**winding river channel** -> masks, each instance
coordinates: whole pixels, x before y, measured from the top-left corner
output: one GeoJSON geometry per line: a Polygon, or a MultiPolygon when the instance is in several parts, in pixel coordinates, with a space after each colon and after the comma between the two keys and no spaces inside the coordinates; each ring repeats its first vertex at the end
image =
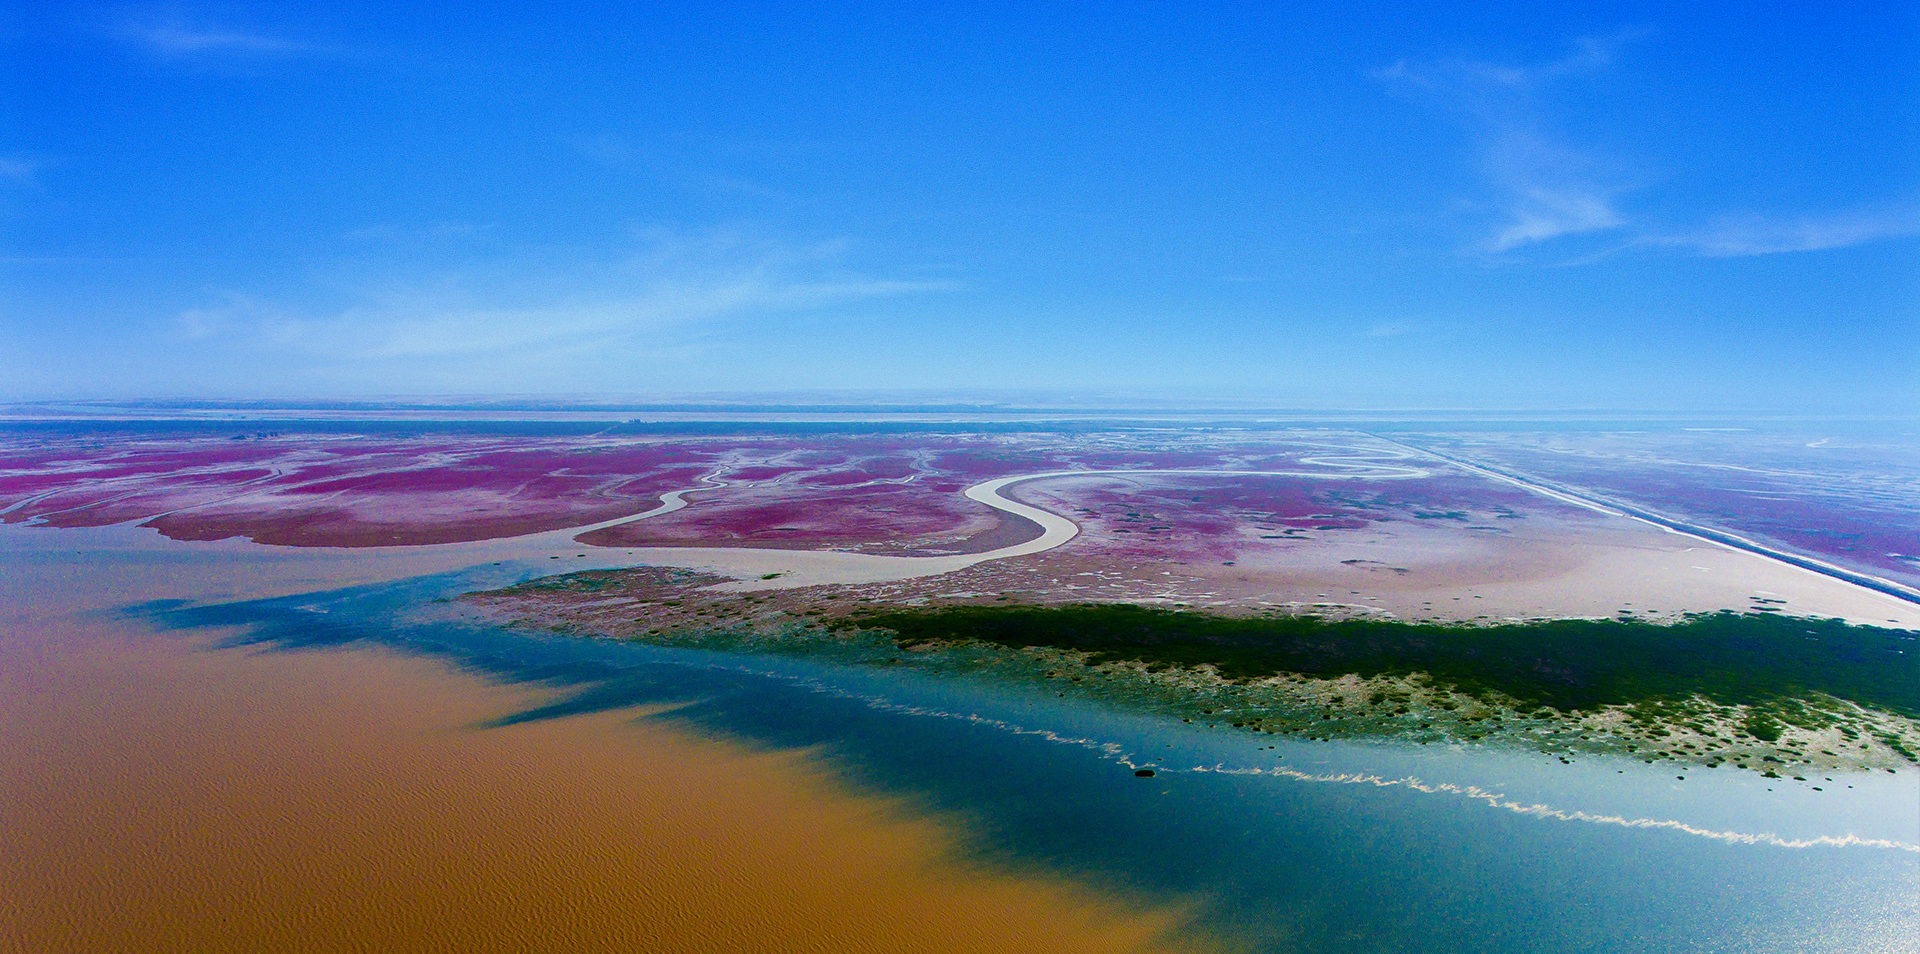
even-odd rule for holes
{"type": "MultiPolygon", "coordinates": [[[[942,555],[867,554],[828,550],[697,547],[619,548],[651,565],[706,569],[748,578],[721,585],[730,590],[787,589],[818,585],[888,582],[944,574],[985,562],[1046,552],[1065,544],[1081,533],[1078,524],[1063,515],[1009,498],[1006,493],[1016,486],[1056,479],[1123,479],[1147,477],[1217,477],[1346,480],[1418,479],[1430,475],[1428,469],[1385,462],[1374,456],[1344,455],[1306,458],[1302,462],[1335,469],[1319,470],[1136,469],[1065,470],[1000,477],[976,483],[963,491],[965,497],[1009,516],[1033,523],[1040,531],[1030,539],[978,553],[942,555]]],[[[690,505],[686,494],[725,489],[717,473],[702,478],[702,484],[663,493],[660,505],[640,514],[523,538],[532,547],[567,549],[573,538],[609,528],[676,512],[690,505]]]]}

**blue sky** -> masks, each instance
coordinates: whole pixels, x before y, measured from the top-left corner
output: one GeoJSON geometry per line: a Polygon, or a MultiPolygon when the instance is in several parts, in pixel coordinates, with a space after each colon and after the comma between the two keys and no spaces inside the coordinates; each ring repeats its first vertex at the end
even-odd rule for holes
{"type": "Polygon", "coordinates": [[[1910,414],[1920,412],[1920,4],[1438,4],[982,6],[904,13],[893,7],[466,4],[14,4],[0,18],[0,397],[317,397],[395,394],[678,394],[715,391],[949,389],[1248,399],[1298,407],[1600,408],[1910,414]]]}

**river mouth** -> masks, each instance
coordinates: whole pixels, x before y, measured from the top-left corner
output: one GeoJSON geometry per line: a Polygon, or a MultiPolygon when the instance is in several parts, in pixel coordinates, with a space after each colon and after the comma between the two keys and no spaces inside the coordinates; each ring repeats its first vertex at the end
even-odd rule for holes
{"type": "MultiPolygon", "coordinates": [[[[509,776],[543,764],[575,838],[676,839],[672,829],[624,826],[667,802],[622,803],[613,790],[592,798],[556,780],[588,766],[624,767],[625,788],[710,801],[712,830],[815,830],[759,803],[730,803],[693,783],[779,790],[806,783],[853,795],[852,803],[814,795],[787,805],[843,805],[839,815],[893,817],[941,846],[932,857],[946,898],[894,870],[900,907],[1008,904],[1023,891],[1049,898],[1019,915],[1097,949],[1123,949],[1170,936],[1272,951],[1646,950],[1647,939],[1688,937],[1716,950],[1884,950],[1920,929],[1913,775],[1836,776],[1817,793],[1722,771],[1677,773],[1627,760],[1581,759],[1570,765],[1535,754],[1440,746],[1294,742],[1200,727],[979,679],[884,671],[752,654],[676,650],[577,638],[465,618],[451,596],[548,573],[543,561],[504,560],[338,588],[292,587],[270,596],[191,599],[177,572],[159,586],[150,553],[134,556],[140,586],[99,589],[93,619],[114,619],[122,645],[161,647],[181,660],[248,662],[287,676],[233,696],[232,725],[273,712],[313,724],[311,765],[353,765],[342,740],[399,724],[431,736],[528,741],[520,748],[493,743],[464,763],[441,751],[411,777],[424,786],[436,765],[465,764],[465,778],[509,776]],[[395,690],[380,707],[332,690],[385,679],[395,690]],[[1116,901],[1143,914],[1117,933],[1099,934],[1116,901]],[[403,713],[447,705],[437,729],[403,713]],[[740,761],[780,780],[758,788],[740,761]]],[[[805,895],[812,924],[833,930],[835,906],[864,898],[849,886],[805,895]]],[[[655,870],[605,874],[632,889],[673,870],[698,883],[702,860],[660,858],[655,870]]],[[[47,586],[60,577],[55,546],[12,551],[15,568],[31,564],[47,586]]],[[[510,851],[525,861],[530,892],[583,883],[510,851]]],[[[707,924],[760,916],[699,899],[707,924]]],[[[934,935],[977,939],[963,918],[938,923],[934,935]]],[[[400,853],[439,843],[381,829],[400,853]]],[[[230,580],[246,549],[197,575],[230,580]]],[[[909,844],[859,829],[845,845],[909,844]]],[[[616,908],[635,894],[586,892],[616,908]]],[[[17,615],[25,607],[16,572],[8,596],[17,615]]]]}

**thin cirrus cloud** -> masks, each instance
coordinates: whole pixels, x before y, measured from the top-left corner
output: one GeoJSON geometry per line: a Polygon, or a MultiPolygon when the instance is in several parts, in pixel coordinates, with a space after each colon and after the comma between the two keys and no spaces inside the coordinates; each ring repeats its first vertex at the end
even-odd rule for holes
{"type": "Polygon", "coordinates": [[[1509,130],[1489,150],[1487,165],[1490,177],[1502,191],[1501,208],[1505,223],[1480,245],[1485,251],[1504,252],[1562,237],[1622,228],[1627,223],[1614,204],[1621,187],[1610,184],[1591,158],[1551,142],[1536,133],[1509,130]]]}
{"type": "Polygon", "coordinates": [[[1481,245],[1486,251],[1504,252],[1566,236],[1615,229],[1627,223],[1613,208],[1611,197],[1594,191],[1575,188],[1558,188],[1531,183],[1515,189],[1507,208],[1508,222],[1481,245]]]}
{"type": "Polygon", "coordinates": [[[1643,240],[1644,244],[1683,248],[1708,257],[1736,257],[1827,250],[1920,235],[1920,201],[1896,206],[1858,210],[1832,215],[1773,220],[1759,215],[1726,216],[1695,232],[1653,237],[1643,240]]]}
{"type": "Polygon", "coordinates": [[[212,356],[241,357],[248,367],[303,369],[330,367],[380,368],[398,375],[465,387],[508,386],[614,360],[643,363],[671,356],[714,326],[738,327],[868,300],[941,292],[958,287],[952,282],[890,279],[854,274],[838,266],[839,243],[796,248],[703,237],[667,239],[612,265],[572,270],[560,281],[528,277],[552,266],[524,265],[359,294],[350,306],[323,311],[292,308],[257,296],[228,293],[220,303],[181,312],[177,325],[184,347],[212,356]]]}
{"type": "Polygon", "coordinates": [[[1479,143],[1481,170],[1494,198],[1471,206],[1497,210],[1498,221],[1469,249],[1482,254],[1512,253],[1575,236],[1613,234],[1611,246],[1562,264],[1587,264],[1632,248],[1664,248],[1706,257],[1745,257],[1843,248],[1920,234],[1920,202],[1793,218],[1769,217],[1751,213],[1721,215],[1698,227],[1680,228],[1636,221],[1621,210],[1621,199],[1637,187],[1624,172],[1624,164],[1569,145],[1555,132],[1545,93],[1560,84],[1576,82],[1614,67],[1618,49],[1644,33],[1626,31],[1607,38],[1576,39],[1568,56],[1533,66],[1507,66],[1482,61],[1400,62],[1373,75],[1393,88],[1459,116],[1479,143]]]}
{"type": "Polygon", "coordinates": [[[477,305],[477,296],[458,293],[392,293],[325,315],[306,315],[248,295],[230,294],[222,304],[182,312],[181,326],[191,339],[223,338],[245,346],[335,358],[373,361],[446,358],[490,352],[528,355],[570,351],[579,346],[616,347],[692,324],[805,310],[869,299],[952,289],[951,283],[869,280],[785,284],[750,278],[708,284],[662,286],[638,297],[554,301],[513,308],[490,308],[477,305]]]}
{"type": "Polygon", "coordinates": [[[1402,81],[1444,95],[1454,106],[1483,114],[1502,113],[1512,106],[1499,91],[1528,90],[1555,80],[1591,73],[1611,66],[1618,47],[1646,34],[1641,30],[1631,30],[1603,37],[1579,37],[1572,42],[1573,49],[1564,57],[1532,66],[1515,66],[1465,59],[1418,63],[1403,59],[1388,67],[1373,71],[1374,78],[1388,82],[1402,81]]]}
{"type": "Polygon", "coordinates": [[[327,48],[319,44],[278,35],[267,31],[240,28],[187,18],[173,13],[164,14],[134,12],[108,24],[105,31],[121,40],[160,58],[169,60],[284,57],[325,53],[327,48]]]}
{"type": "Polygon", "coordinates": [[[1611,67],[1618,48],[1639,34],[1623,33],[1609,37],[1577,39],[1568,55],[1541,64],[1516,66],[1461,59],[1421,63],[1404,60],[1372,74],[1390,89],[1459,117],[1479,145],[1481,170],[1493,194],[1490,201],[1473,204],[1496,209],[1498,222],[1470,247],[1481,253],[1503,253],[1569,236],[1619,229],[1629,224],[1617,208],[1617,197],[1626,190],[1618,164],[1568,145],[1552,132],[1543,98],[1552,87],[1611,67]]]}

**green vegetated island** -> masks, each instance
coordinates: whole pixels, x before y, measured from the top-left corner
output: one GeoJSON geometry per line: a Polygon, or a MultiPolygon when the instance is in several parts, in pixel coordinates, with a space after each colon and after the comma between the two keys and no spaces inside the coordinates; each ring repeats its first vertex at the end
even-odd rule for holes
{"type": "Polygon", "coordinates": [[[679,570],[675,579],[618,597],[622,571],[598,571],[553,577],[466,597],[525,624],[667,646],[819,656],[850,663],[999,677],[1228,730],[1315,739],[1395,737],[1421,742],[1517,745],[1565,757],[1604,753],[1714,767],[1726,765],[1782,777],[1823,769],[1904,770],[1920,764],[1920,638],[1915,633],[1764,613],[1701,613],[1667,624],[1631,619],[1570,619],[1487,625],[1329,618],[1287,614],[1234,615],[1126,604],[805,605],[797,592],[694,597],[706,577],[679,570]]]}

